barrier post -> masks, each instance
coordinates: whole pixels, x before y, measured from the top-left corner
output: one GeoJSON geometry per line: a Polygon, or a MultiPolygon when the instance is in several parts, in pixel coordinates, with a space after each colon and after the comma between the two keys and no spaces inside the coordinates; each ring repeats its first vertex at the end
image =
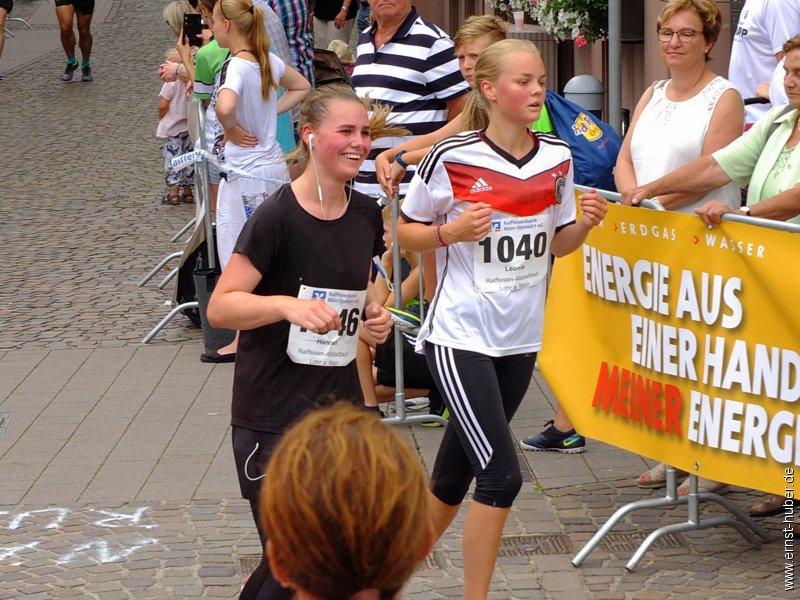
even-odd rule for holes
{"type": "MultiPolygon", "coordinates": [[[[384,423],[392,425],[406,424],[417,422],[437,422],[443,425],[448,423],[447,419],[438,415],[427,414],[410,416],[406,415],[402,332],[395,329],[394,341],[395,351],[395,416],[383,418],[384,423]]],[[[395,308],[402,308],[402,294],[401,249],[397,239],[397,220],[399,216],[399,208],[400,202],[399,195],[395,194],[391,201],[391,220],[393,240],[393,286],[395,291],[394,300],[395,308]]],[[[420,259],[420,283],[422,284],[422,263],[420,259]]],[[[420,284],[420,296],[423,296],[423,288],[420,284]]]]}

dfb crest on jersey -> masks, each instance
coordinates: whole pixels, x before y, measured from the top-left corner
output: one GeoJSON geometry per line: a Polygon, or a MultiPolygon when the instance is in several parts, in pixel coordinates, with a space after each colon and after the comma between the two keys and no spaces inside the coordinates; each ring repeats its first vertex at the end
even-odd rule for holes
{"type": "Polygon", "coordinates": [[[556,179],[555,186],[555,197],[556,201],[560,204],[563,200],[564,189],[566,184],[566,177],[560,176],[556,179]]]}

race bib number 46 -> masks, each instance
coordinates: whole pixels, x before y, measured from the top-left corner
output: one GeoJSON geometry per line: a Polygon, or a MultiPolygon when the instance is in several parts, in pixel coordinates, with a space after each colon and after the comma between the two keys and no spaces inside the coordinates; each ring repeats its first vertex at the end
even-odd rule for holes
{"type": "Polygon", "coordinates": [[[332,367],[346,366],[356,358],[359,324],[366,296],[366,290],[358,291],[317,288],[301,285],[298,295],[299,300],[319,299],[324,301],[340,314],[341,330],[320,334],[309,331],[294,324],[290,326],[287,353],[292,361],[298,364],[332,367]]]}
{"type": "Polygon", "coordinates": [[[493,220],[490,233],[474,247],[474,275],[476,288],[482,292],[510,291],[535,286],[546,276],[549,257],[549,218],[544,215],[493,220]]]}

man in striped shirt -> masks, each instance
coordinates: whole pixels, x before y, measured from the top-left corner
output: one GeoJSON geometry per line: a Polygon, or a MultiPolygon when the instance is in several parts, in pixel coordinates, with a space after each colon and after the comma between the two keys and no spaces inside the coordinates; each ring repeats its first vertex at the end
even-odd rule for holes
{"type": "MultiPolygon", "coordinates": [[[[440,28],[419,16],[409,0],[370,0],[374,23],[362,33],[359,39],[356,64],[352,79],[356,93],[362,97],[368,94],[371,100],[390,105],[392,109],[391,122],[409,130],[412,137],[435,131],[461,112],[469,87],[460,73],[452,40],[440,28]]],[[[356,181],[356,190],[378,197],[382,192],[375,173],[375,157],[386,148],[400,144],[411,138],[382,138],[374,143],[356,181]]],[[[404,195],[414,171],[409,168],[400,186],[400,195],[404,195]]]]}

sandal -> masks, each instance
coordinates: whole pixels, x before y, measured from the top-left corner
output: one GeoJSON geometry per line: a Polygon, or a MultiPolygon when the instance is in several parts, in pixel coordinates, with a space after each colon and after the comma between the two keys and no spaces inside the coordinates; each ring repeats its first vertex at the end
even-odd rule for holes
{"type": "MultiPolygon", "coordinates": [[[[645,488],[654,488],[666,486],[666,469],[667,465],[664,463],[658,463],[657,465],[640,475],[636,480],[638,486],[645,488]]],[[[687,472],[676,468],[676,476],[681,477],[687,475],[687,472]]]]}
{"type": "Polygon", "coordinates": [[[180,196],[176,194],[169,193],[162,197],[161,202],[162,205],[169,205],[174,206],[179,205],[181,201],[180,196]]]}
{"type": "Polygon", "coordinates": [[[191,190],[187,192],[179,195],[180,201],[185,204],[192,204],[194,203],[194,199],[192,191],[191,190]]]}
{"type": "MultiPolygon", "coordinates": [[[[724,493],[727,489],[727,484],[708,479],[702,477],[698,477],[698,482],[697,489],[698,493],[724,493]]],[[[685,496],[689,494],[689,479],[687,478],[678,486],[677,491],[678,496],[685,496]]]]}

